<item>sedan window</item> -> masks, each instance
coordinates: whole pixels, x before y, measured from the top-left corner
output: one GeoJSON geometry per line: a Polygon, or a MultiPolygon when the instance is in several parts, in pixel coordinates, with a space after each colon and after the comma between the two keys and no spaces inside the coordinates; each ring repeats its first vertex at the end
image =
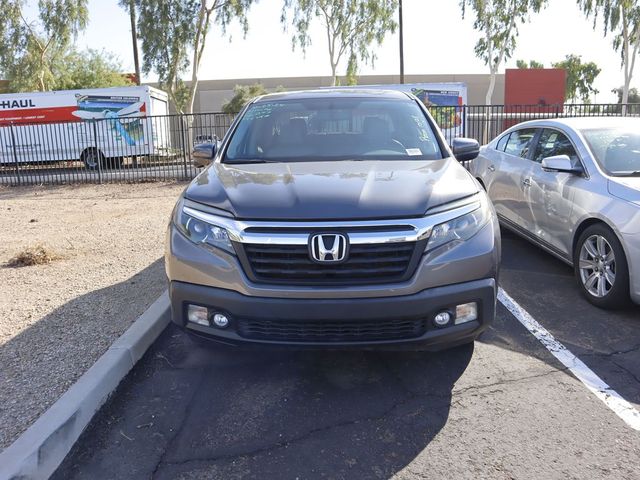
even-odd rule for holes
{"type": "Polygon", "coordinates": [[[536,133],[536,129],[532,128],[527,129],[523,129],[512,132],[506,145],[505,153],[524,158],[528,157],[532,141],[536,133]]]}
{"type": "Polygon", "coordinates": [[[550,129],[544,129],[539,137],[533,159],[536,163],[541,163],[544,158],[560,155],[567,155],[573,162],[579,159],[573,145],[566,135],[556,130],[550,129]]]}
{"type": "Polygon", "coordinates": [[[510,136],[510,134],[508,134],[503,136],[503,137],[499,139],[496,145],[496,150],[499,151],[504,152],[505,148],[510,136]]]}

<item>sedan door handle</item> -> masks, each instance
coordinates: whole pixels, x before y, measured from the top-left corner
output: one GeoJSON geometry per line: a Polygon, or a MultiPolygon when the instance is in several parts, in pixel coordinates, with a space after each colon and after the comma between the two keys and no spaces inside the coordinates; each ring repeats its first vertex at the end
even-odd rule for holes
{"type": "Polygon", "coordinates": [[[530,178],[526,178],[522,180],[522,184],[526,187],[530,187],[531,185],[531,180],[530,178]]]}
{"type": "Polygon", "coordinates": [[[491,172],[495,172],[495,170],[496,170],[494,165],[490,165],[488,168],[489,171],[491,172]]]}

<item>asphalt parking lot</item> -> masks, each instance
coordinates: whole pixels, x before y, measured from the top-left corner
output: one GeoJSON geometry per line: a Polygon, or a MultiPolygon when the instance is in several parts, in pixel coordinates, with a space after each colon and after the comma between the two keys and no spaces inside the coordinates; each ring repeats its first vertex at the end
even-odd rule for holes
{"type": "MultiPolygon", "coordinates": [[[[351,478],[588,478],[640,478],[640,435],[572,375],[503,305],[499,305],[496,323],[473,345],[439,353],[271,351],[199,347],[173,326],[167,329],[101,410],[53,478],[58,479],[351,478]]],[[[640,409],[640,315],[637,307],[615,312],[599,311],[580,296],[569,267],[510,234],[504,233],[501,287],[558,340],[634,407],[640,409]]]]}

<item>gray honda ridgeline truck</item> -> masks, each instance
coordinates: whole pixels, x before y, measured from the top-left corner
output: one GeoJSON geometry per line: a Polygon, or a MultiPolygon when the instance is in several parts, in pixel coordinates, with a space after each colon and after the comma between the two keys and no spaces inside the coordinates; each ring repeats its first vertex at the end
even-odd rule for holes
{"type": "Polygon", "coordinates": [[[424,106],[413,96],[395,91],[327,90],[272,94],[255,99],[241,111],[221,143],[197,145],[194,158],[209,164],[185,190],[174,209],[167,237],[166,258],[173,321],[192,334],[232,345],[241,343],[327,347],[382,347],[436,350],[473,341],[494,319],[500,251],[499,227],[493,208],[476,180],[458,163],[478,156],[478,143],[468,139],[455,139],[451,150],[424,106]]]}

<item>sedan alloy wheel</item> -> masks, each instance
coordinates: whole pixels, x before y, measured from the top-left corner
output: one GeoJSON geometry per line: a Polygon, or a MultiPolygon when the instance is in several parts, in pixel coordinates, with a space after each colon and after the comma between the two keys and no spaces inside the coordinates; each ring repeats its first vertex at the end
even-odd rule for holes
{"type": "Polygon", "coordinates": [[[611,290],[615,284],[616,276],[616,260],[614,251],[607,239],[598,234],[588,237],[581,247],[579,261],[580,277],[585,289],[593,296],[599,298],[605,297],[611,290]]]}
{"type": "Polygon", "coordinates": [[[583,293],[590,302],[601,308],[624,308],[629,302],[629,289],[630,285],[628,265],[623,247],[616,235],[609,226],[599,223],[588,227],[579,235],[574,252],[574,267],[576,279],[583,293]]]}

